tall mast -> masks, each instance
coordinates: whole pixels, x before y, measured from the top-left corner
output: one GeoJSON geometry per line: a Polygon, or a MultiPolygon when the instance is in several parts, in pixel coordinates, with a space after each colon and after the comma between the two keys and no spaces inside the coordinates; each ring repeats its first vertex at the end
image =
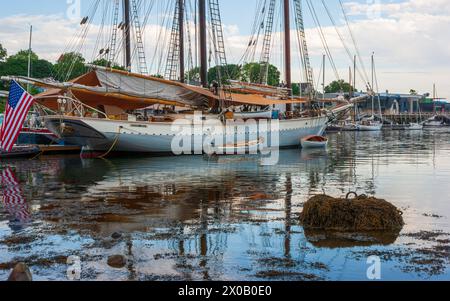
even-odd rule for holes
{"type": "Polygon", "coordinates": [[[290,89],[292,88],[291,67],[291,47],[290,26],[290,1],[288,0],[284,0],[284,24],[285,56],[285,78],[287,87],[290,89]]]}
{"type": "Polygon", "coordinates": [[[201,84],[204,88],[208,86],[208,81],[207,74],[208,76],[207,55],[207,46],[206,11],[206,0],[199,0],[199,32],[200,38],[199,36],[200,56],[200,74],[201,84]]]}
{"type": "Polygon", "coordinates": [[[179,67],[180,74],[179,79],[180,77],[180,82],[184,83],[185,81],[185,61],[184,40],[184,0],[178,0],[179,2],[178,7],[179,5],[179,10],[178,14],[179,20],[179,51],[180,53],[179,57],[180,63],[179,61],[180,69],[179,67]]]}
{"type": "Polygon", "coordinates": [[[123,0],[124,20],[124,52],[125,60],[124,58],[125,68],[129,71],[131,71],[131,35],[130,8],[130,0],[123,0]]]}

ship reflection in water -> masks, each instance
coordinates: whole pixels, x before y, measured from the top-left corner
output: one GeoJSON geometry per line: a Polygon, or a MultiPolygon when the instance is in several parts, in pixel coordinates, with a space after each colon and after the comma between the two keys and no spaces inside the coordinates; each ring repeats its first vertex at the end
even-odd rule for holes
{"type": "Polygon", "coordinates": [[[201,157],[118,158],[107,160],[82,160],[76,157],[49,157],[38,160],[1,163],[2,171],[12,172],[20,184],[20,206],[10,207],[5,192],[8,186],[1,178],[4,195],[0,209],[0,279],[6,279],[11,265],[18,261],[28,262],[36,280],[64,280],[68,266],[65,260],[70,256],[79,256],[82,263],[82,279],[90,280],[367,280],[367,258],[372,255],[380,256],[383,261],[383,279],[449,279],[449,261],[444,256],[449,253],[450,211],[448,178],[450,174],[450,131],[416,133],[396,132],[331,134],[329,150],[281,150],[279,165],[265,167],[260,158],[251,156],[207,158],[201,157]],[[344,195],[349,191],[357,191],[387,199],[405,211],[406,226],[401,233],[335,233],[305,232],[298,222],[303,203],[314,194],[344,195]],[[107,265],[108,255],[126,255],[129,264],[123,269],[113,269],[107,265]],[[121,239],[111,239],[112,233],[122,233],[121,239]],[[436,260],[427,260],[431,253],[436,260]]]}

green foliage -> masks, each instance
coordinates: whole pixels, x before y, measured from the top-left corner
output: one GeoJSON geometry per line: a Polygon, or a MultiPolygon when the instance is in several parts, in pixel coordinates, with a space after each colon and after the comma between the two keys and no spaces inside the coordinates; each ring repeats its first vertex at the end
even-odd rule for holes
{"type": "Polygon", "coordinates": [[[412,89],[411,89],[409,93],[412,95],[418,95],[418,92],[416,90],[412,89]]]}
{"type": "MultiPolygon", "coordinates": [[[[242,67],[241,80],[244,81],[254,83],[261,83],[261,69],[262,65],[259,63],[248,63],[242,67]]],[[[279,70],[278,70],[276,66],[270,64],[269,66],[268,73],[267,84],[271,86],[278,86],[280,83],[280,78],[281,74],[279,70]]]]}
{"type": "MultiPolygon", "coordinates": [[[[223,77],[228,76],[233,80],[237,80],[254,83],[261,83],[261,64],[257,63],[248,63],[243,66],[234,64],[230,64],[226,67],[220,67],[223,71],[221,73],[223,77]]],[[[280,71],[273,65],[269,65],[268,78],[268,84],[274,86],[278,86],[280,82],[280,71]]],[[[192,81],[200,81],[200,71],[199,67],[195,67],[186,73],[186,77],[192,81]]],[[[214,80],[218,80],[217,72],[219,67],[213,67],[209,69],[208,74],[208,81],[211,82],[214,80]]]]}
{"type": "Polygon", "coordinates": [[[332,93],[347,92],[352,91],[356,92],[358,90],[356,90],[348,83],[343,80],[338,80],[340,81],[334,81],[327,86],[325,88],[325,93],[332,93]]]}
{"type": "Polygon", "coordinates": [[[103,58],[102,59],[98,59],[92,62],[91,64],[93,65],[106,67],[112,67],[112,69],[120,70],[125,71],[126,69],[125,67],[115,64],[112,66],[111,66],[111,62],[103,58]]]}
{"type": "Polygon", "coordinates": [[[2,62],[6,59],[7,55],[7,51],[0,43],[0,62],[2,62]]]}
{"type": "MultiPolygon", "coordinates": [[[[0,63],[0,76],[16,75],[17,76],[27,76],[28,72],[28,60],[29,54],[28,50],[21,50],[16,54],[9,57],[4,61],[0,63]]],[[[31,62],[32,72],[31,76],[37,78],[44,78],[51,77],[53,72],[53,65],[49,62],[45,60],[39,58],[36,54],[32,52],[31,55],[31,62]]],[[[3,90],[7,89],[7,85],[2,82],[0,84],[0,89],[3,90]]]]}
{"type": "Polygon", "coordinates": [[[300,96],[301,92],[300,94],[300,84],[298,83],[292,83],[292,92],[294,96],[300,96]]]}
{"type": "Polygon", "coordinates": [[[195,82],[199,82],[200,80],[200,69],[199,67],[195,67],[191,69],[185,74],[186,80],[187,80],[195,82]]]}
{"type": "Polygon", "coordinates": [[[65,81],[76,78],[86,73],[88,69],[85,65],[85,60],[80,53],[71,52],[61,55],[57,62],[54,66],[54,76],[56,80],[61,81],[65,81]]]}
{"type": "Polygon", "coordinates": [[[5,106],[6,100],[5,98],[1,98],[0,96],[0,113],[3,113],[5,110],[5,106]]]}
{"type": "Polygon", "coordinates": [[[218,81],[218,70],[221,70],[222,81],[223,83],[225,79],[232,80],[239,80],[241,76],[241,66],[233,64],[230,64],[225,67],[219,67],[217,66],[209,69],[208,74],[208,80],[210,83],[215,80],[216,81],[218,81]]]}

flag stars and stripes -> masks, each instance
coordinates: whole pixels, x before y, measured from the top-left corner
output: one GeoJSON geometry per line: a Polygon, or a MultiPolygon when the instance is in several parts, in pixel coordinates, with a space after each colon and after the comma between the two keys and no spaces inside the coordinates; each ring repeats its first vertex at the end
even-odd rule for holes
{"type": "Polygon", "coordinates": [[[17,140],[24,123],[27,115],[34,101],[33,97],[28,93],[15,81],[11,81],[8,101],[6,104],[5,116],[0,131],[0,147],[4,150],[8,152],[12,150],[14,145],[17,140]]]}

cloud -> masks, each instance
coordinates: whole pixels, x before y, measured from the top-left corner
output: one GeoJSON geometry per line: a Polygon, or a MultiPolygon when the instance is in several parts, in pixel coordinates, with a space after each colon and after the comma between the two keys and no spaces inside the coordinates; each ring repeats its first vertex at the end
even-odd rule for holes
{"type": "MultiPolygon", "coordinates": [[[[370,56],[374,51],[380,89],[398,92],[407,92],[411,89],[415,89],[423,93],[430,92],[434,82],[440,89],[439,96],[450,98],[450,86],[447,81],[450,77],[450,0],[407,0],[399,3],[386,3],[382,1],[380,5],[375,0],[373,4],[363,4],[356,2],[349,2],[345,3],[346,10],[358,18],[352,20],[350,26],[356,38],[366,69],[370,68],[370,56]],[[374,13],[381,9],[381,14],[374,13]]],[[[337,67],[341,78],[348,78],[348,67],[352,64],[333,26],[324,26],[323,31],[337,67]]],[[[311,59],[317,77],[321,64],[321,59],[324,49],[318,33],[317,28],[308,28],[306,32],[311,59]]],[[[227,38],[233,44],[228,46],[231,52],[246,48],[249,38],[237,35],[227,38]]],[[[352,54],[356,52],[343,19],[337,29],[344,38],[346,44],[352,54]]],[[[280,59],[277,55],[280,51],[280,41],[275,41],[273,61],[280,65],[280,59]]],[[[328,63],[327,82],[335,79],[328,63]]],[[[364,84],[362,79],[358,79],[358,85],[361,90],[364,84]]],[[[335,19],[343,18],[337,12],[333,12],[335,19]]],[[[293,56],[298,57],[297,48],[295,44],[293,56]]],[[[298,70],[295,70],[294,79],[299,80],[298,70]]],[[[316,9],[320,9],[320,1],[315,3],[316,9]]],[[[296,43],[294,31],[292,40],[296,43]]],[[[294,59],[294,64],[298,64],[298,59],[294,59]]],[[[365,70],[369,75],[371,70],[365,70]]]]}
{"type": "MultiPolygon", "coordinates": [[[[351,26],[359,46],[366,67],[370,67],[370,55],[375,52],[377,67],[377,73],[381,90],[388,90],[398,92],[406,92],[413,88],[421,92],[429,92],[434,82],[440,90],[440,96],[450,98],[450,86],[448,82],[450,75],[450,0],[404,0],[393,4],[375,0],[372,5],[353,1],[344,3],[346,9],[352,17],[351,26]]],[[[0,18],[0,41],[10,54],[28,47],[28,29],[26,24],[33,23],[34,29],[33,49],[42,57],[54,62],[79,31],[79,24],[66,18],[62,15],[16,15],[0,18]]],[[[153,24],[145,28],[145,40],[147,63],[152,65],[152,72],[163,72],[167,53],[168,40],[162,39],[168,36],[169,29],[153,24]]],[[[229,63],[239,62],[248,46],[250,37],[241,33],[242,29],[236,24],[224,24],[224,29],[229,63]]],[[[323,30],[341,78],[347,78],[348,68],[351,62],[333,26],[324,26],[323,30]]],[[[317,29],[308,24],[306,32],[312,62],[317,78],[324,50],[317,29]]],[[[107,47],[108,41],[103,39],[96,48],[97,35],[101,28],[97,25],[91,28],[85,40],[84,53],[88,61],[94,57],[98,48],[107,47]]],[[[283,69],[281,36],[275,32],[273,45],[272,62],[283,69]]],[[[300,80],[301,70],[295,30],[292,30],[293,50],[294,80],[300,80]]],[[[351,52],[355,52],[345,24],[339,11],[333,11],[335,19],[340,21],[338,28],[351,52]]],[[[327,62],[327,82],[335,79],[327,62]]],[[[320,1],[314,1],[316,8],[320,10],[320,1]]],[[[193,36],[191,36],[192,52],[195,48],[193,36]]],[[[190,24],[191,35],[194,34],[193,24],[190,24]]],[[[260,55],[258,50],[255,55],[255,59],[259,59],[260,55]]],[[[364,83],[359,79],[359,86],[363,87],[364,83]]]]}

